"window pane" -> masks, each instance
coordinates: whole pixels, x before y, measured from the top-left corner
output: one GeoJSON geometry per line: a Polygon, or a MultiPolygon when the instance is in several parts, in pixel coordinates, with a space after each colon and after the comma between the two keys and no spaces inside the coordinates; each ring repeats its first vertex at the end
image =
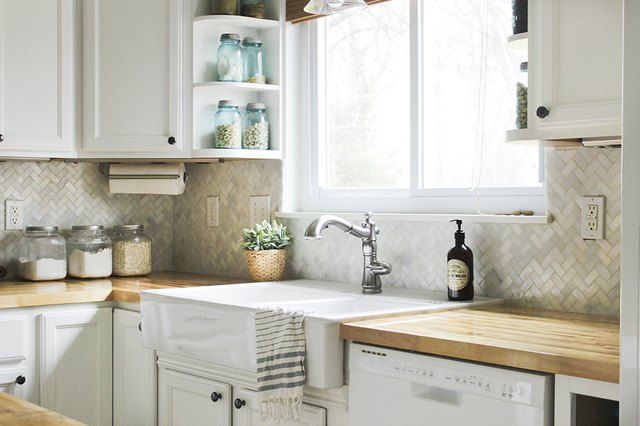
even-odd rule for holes
{"type": "Polygon", "coordinates": [[[409,0],[395,0],[390,2],[370,7],[359,13],[343,15],[339,14],[329,17],[326,21],[326,97],[327,140],[324,155],[320,157],[321,186],[328,188],[409,188],[410,101],[409,0]]]}
{"type": "Polygon", "coordinates": [[[505,143],[505,130],[515,128],[516,87],[521,62],[526,61],[526,53],[513,50],[506,45],[506,39],[511,33],[511,0],[429,0],[423,2],[424,80],[424,158],[423,185],[428,188],[513,187],[539,187],[539,150],[535,147],[511,146],[505,143]]]}

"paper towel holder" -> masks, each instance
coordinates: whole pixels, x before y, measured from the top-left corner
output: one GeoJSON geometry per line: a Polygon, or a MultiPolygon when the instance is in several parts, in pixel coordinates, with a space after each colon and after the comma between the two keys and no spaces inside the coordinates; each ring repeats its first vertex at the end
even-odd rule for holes
{"type": "MultiPolygon", "coordinates": [[[[109,168],[112,163],[99,163],[99,171],[102,176],[107,180],[112,179],[175,179],[181,176],[177,174],[151,174],[121,175],[111,175],[109,172],[109,168]]],[[[183,178],[185,184],[188,181],[189,177],[187,172],[185,170],[183,178]]]]}

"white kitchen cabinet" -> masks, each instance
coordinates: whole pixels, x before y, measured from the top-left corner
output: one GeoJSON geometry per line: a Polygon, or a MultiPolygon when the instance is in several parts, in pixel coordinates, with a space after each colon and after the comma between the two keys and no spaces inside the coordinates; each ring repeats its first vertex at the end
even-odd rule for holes
{"type": "Polygon", "coordinates": [[[112,421],[112,308],[68,308],[63,310],[43,313],[39,316],[40,374],[41,405],[77,420],[93,425],[111,425],[112,421]]]}
{"type": "Polygon", "coordinates": [[[326,409],[303,403],[303,414],[302,418],[296,421],[279,422],[271,421],[262,421],[256,393],[247,390],[234,388],[233,415],[233,426],[252,426],[256,425],[267,426],[274,426],[280,424],[285,424],[291,426],[326,426],[326,409]]]}
{"type": "Polygon", "coordinates": [[[190,146],[183,133],[183,65],[185,16],[184,9],[190,10],[187,2],[175,0],[84,0],[84,139],[80,157],[142,158],[179,157],[183,155],[183,147],[190,146]]]}
{"type": "Polygon", "coordinates": [[[622,79],[622,0],[540,0],[529,2],[529,81],[528,102],[530,138],[539,140],[611,137],[621,136],[622,79]]]}
{"type": "Polygon", "coordinates": [[[5,392],[23,399],[27,399],[27,388],[25,384],[28,376],[27,368],[23,366],[14,367],[0,368],[0,392],[5,392]]]}
{"type": "Polygon", "coordinates": [[[113,419],[114,425],[132,425],[139,426],[156,424],[157,377],[156,372],[156,357],[155,352],[143,347],[140,326],[140,313],[115,308],[113,316],[113,419]]]}
{"type": "Polygon", "coordinates": [[[618,424],[619,384],[561,375],[555,375],[555,388],[554,421],[556,425],[596,425],[601,426],[618,424]]]}
{"type": "Polygon", "coordinates": [[[159,408],[159,425],[185,426],[196,425],[227,426],[231,425],[231,404],[232,392],[229,384],[187,374],[160,367],[159,374],[158,402],[159,408]]]}
{"type": "Polygon", "coordinates": [[[74,157],[76,142],[76,76],[75,69],[76,44],[74,0],[0,0],[0,157],[74,157]]]}

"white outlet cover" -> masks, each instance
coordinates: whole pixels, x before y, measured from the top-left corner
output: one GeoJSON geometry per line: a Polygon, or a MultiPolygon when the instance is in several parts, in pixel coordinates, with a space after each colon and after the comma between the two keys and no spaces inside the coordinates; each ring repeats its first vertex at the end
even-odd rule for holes
{"type": "Polygon", "coordinates": [[[22,230],[24,227],[24,214],[23,201],[19,200],[5,200],[5,230],[22,230]]]}
{"type": "Polygon", "coordinates": [[[262,223],[263,219],[270,223],[270,195],[263,195],[259,196],[250,196],[250,218],[249,226],[253,226],[256,224],[262,223]]]}
{"type": "Polygon", "coordinates": [[[605,225],[604,221],[605,215],[605,196],[582,196],[581,223],[581,235],[584,240],[602,240],[605,236],[605,225]]]}
{"type": "Polygon", "coordinates": [[[206,213],[207,227],[219,227],[219,196],[208,196],[206,199],[206,213]]]}

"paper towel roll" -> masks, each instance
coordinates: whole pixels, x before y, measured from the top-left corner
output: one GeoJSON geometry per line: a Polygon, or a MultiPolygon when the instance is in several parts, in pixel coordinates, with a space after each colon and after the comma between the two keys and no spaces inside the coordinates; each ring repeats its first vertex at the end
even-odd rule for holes
{"type": "Polygon", "coordinates": [[[144,194],[171,195],[179,195],[184,193],[185,187],[185,180],[186,171],[183,163],[159,164],[126,164],[111,164],[109,170],[109,189],[111,193],[144,194]]]}

